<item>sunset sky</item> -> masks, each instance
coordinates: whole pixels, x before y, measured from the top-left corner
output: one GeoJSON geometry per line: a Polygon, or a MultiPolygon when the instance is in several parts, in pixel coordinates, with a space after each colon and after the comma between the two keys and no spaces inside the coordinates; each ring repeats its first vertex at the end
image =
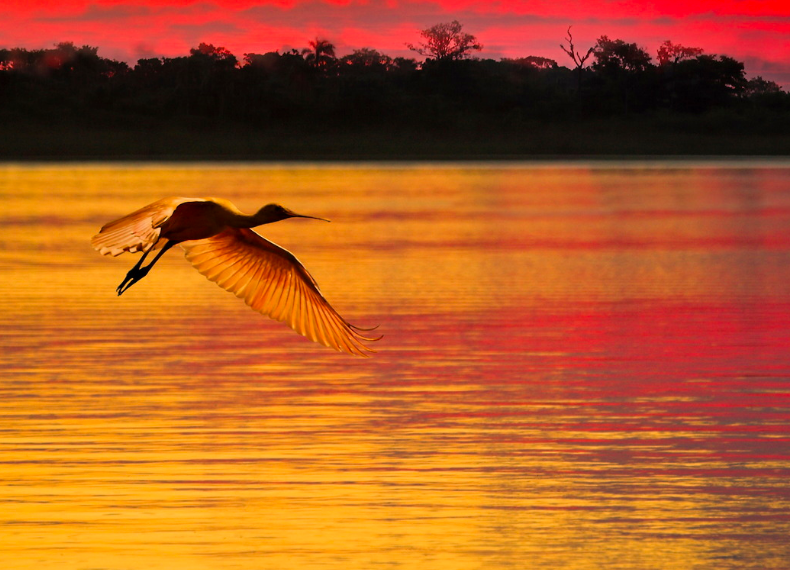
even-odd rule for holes
{"type": "Polygon", "coordinates": [[[3,47],[44,48],[62,40],[99,47],[102,56],[134,63],[138,58],[185,55],[201,41],[226,47],[241,59],[244,53],[303,48],[314,37],[326,38],[336,45],[339,56],[360,47],[372,47],[393,57],[417,55],[405,48],[404,43],[418,41],[420,30],[437,23],[458,20],[485,45],[480,57],[495,58],[535,55],[556,59],[561,66],[571,64],[559,47],[568,26],[572,25],[576,46],[585,51],[601,34],[640,44],[655,58],[656,49],[664,40],[704,49],[706,53],[729,55],[745,63],[748,78],[760,75],[790,88],[790,3],[785,0],[662,0],[640,1],[616,0],[498,0],[139,0],[5,0],[0,7],[0,36],[3,47]]]}

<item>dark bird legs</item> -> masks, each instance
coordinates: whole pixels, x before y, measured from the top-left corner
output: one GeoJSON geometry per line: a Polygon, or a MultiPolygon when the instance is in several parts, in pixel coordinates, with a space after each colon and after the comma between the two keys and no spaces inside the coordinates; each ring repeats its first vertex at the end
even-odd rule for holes
{"type": "Polygon", "coordinates": [[[144,252],[142,256],[135,266],[129,271],[124,279],[116,289],[118,296],[122,295],[126,290],[146,276],[159,259],[172,247],[177,243],[173,241],[168,241],[166,245],[162,248],[150,264],[144,267],[142,265],[148,254],[151,250],[144,252]]]}

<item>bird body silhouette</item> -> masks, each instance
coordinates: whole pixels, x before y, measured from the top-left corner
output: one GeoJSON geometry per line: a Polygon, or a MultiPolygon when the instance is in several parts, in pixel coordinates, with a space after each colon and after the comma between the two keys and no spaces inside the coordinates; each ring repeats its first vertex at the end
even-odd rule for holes
{"type": "Polygon", "coordinates": [[[142,257],[128,273],[116,290],[119,295],[147,275],[155,263],[174,245],[179,244],[194,267],[210,280],[244,300],[251,308],[276,320],[284,322],[300,334],[325,346],[357,356],[368,356],[375,351],[364,344],[382,338],[363,336],[365,330],[350,324],[335,311],[321,293],[315,280],[293,254],[261,236],[250,228],[294,217],[322,219],[298,214],[277,204],[268,204],[252,215],[244,214],[229,201],[215,198],[170,197],[157,201],[106,225],[91,239],[92,246],[103,255],[117,256],[125,252],[143,252],[142,257]],[[143,263],[148,253],[159,250],[151,263],[144,267],[143,263]]]}

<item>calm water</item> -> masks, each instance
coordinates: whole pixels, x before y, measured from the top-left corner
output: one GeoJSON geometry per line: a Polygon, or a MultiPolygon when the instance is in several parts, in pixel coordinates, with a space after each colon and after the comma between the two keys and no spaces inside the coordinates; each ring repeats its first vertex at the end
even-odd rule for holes
{"type": "Polygon", "coordinates": [[[651,164],[623,165],[215,166],[166,165],[0,166],[0,565],[5,569],[339,569],[662,568],[790,568],[790,164],[651,164]],[[90,249],[89,239],[103,223],[166,195],[223,196],[250,212],[271,200],[334,223],[291,220],[264,228],[263,234],[298,254],[339,312],[358,326],[379,325],[385,336],[374,359],[355,359],[315,345],[256,313],[193,270],[176,250],[121,299],[113,291],[136,258],[105,259],[90,249]]]}

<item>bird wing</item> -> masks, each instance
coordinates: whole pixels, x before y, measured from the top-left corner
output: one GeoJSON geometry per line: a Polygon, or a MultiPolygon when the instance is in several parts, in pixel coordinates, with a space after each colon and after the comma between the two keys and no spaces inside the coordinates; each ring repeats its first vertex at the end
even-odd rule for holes
{"type": "Polygon", "coordinates": [[[251,230],[230,228],[210,238],[181,242],[187,258],[198,271],[224,289],[243,299],[253,309],[276,320],[286,323],[298,333],[325,346],[354,355],[367,356],[374,351],[365,345],[364,341],[374,341],[379,339],[362,336],[359,329],[348,323],[334,310],[320,292],[316,282],[294,255],[251,230]]]}
{"type": "Polygon", "coordinates": [[[179,205],[186,202],[201,202],[206,200],[195,198],[171,197],[157,201],[119,219],[104,225],[98,234],[93,237],[91,241],[93,247],[103,255],[117,256],[124,252],[147,252],[156,246],[159,240],[162,224],[168,220],[179,205]]]}

